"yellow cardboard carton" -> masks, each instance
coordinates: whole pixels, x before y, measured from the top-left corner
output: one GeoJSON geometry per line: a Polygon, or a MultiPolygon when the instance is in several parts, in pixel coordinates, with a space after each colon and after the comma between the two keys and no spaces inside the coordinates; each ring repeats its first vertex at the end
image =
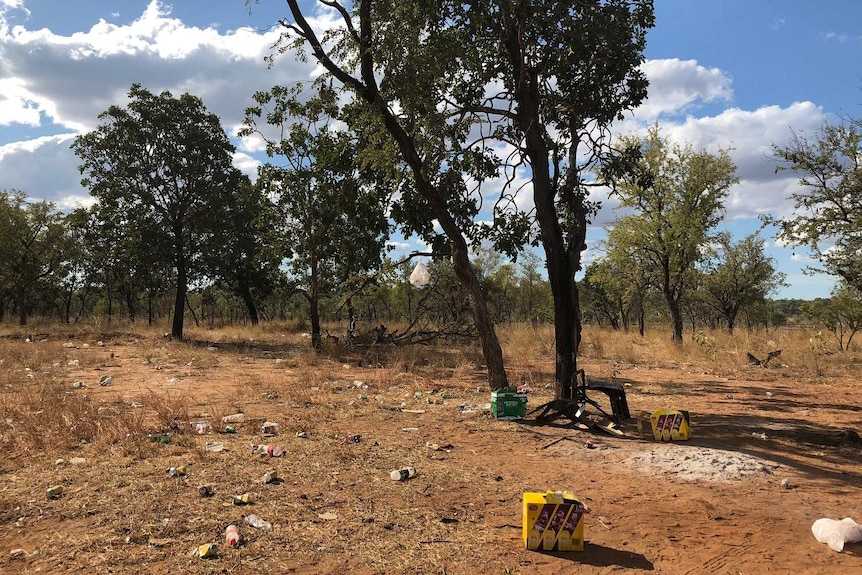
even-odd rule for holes
{"type": "Polygon", "coordinates": [[[551,551],[584,551],[584,533],[583,516],[585,509],[583,503],[574,495],[568,492],[548,492],[547,493],[527,492],[523,494],[523,537],[527,549],[551,551]]]}
{"type": "Polygon", "coordinates": [[[639,416],[637,422],[638,429],[641,437],[662,441],[673,441],[688,440],[690,436],[690,419],[687,411],[667,409],[662,408],[652,412],[642,412],[639,416]]]}

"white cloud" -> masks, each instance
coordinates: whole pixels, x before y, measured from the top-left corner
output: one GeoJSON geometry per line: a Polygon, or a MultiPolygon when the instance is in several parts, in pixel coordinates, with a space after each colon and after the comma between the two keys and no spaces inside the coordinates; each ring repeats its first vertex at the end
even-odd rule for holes
{"type": "Polygon", "coordinates": [[[651,122],[663,114],[678,114],[685,111],[699,103],[711,102],[719,100],[732,100],[731,78],[718,68],[707,68],[698,64],[695,60],[660,59],[647,61],[641,66],[649,81],[648,97],[635,113],[636,117],[642,121],[651,122]]]}
{"type": "Polygon", "coordinates": [[[69,147],[75,134],[62,134],[54,136],[47,136],[0,146],[0,174],[2,174],[2,187],[7,190],[16,189],[25,192],[28,196],[38,200],[43,199],[59,203],[62,199],[70,197],[83,197],[87,195],[86,190],[80,186],[80,176],[77,168],[78,160],[69,147]]]}
{"type": "Polygon", "coordinates": [[[93,129],[98,114],[114,104],[124,104],[129,87],[136,81],[153,92],[168,90],[177,95],[186,91],[201,97],[208,109],[220,116],[226,125],[239,124],[254,91],[309,78],[313,66],[296,62],[287,55],[268,71],[264,60],[279,36],[278,29],[260,33],[248,27],[222,32],[213,27],[202,28],[188,25],[171,16],[168,6],[153,0],[140,17],[123,26],[100,20],[88,30],[64,36],[47,29],[31,30],[19,25],[0,34],[0,76],[14,91],[0,102],[0,124],[12,122],[32,123],[38,110],[54,124],[77,131],[93,129]],[[16,117],[15,111],[28,112],[16,117]]]}

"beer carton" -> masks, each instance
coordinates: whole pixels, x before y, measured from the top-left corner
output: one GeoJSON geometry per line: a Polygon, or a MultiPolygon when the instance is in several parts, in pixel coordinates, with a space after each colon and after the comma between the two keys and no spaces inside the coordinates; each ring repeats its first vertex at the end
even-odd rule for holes
{"type": "Polygon", "coordinates": [[[545,493],[529,492],[523,493],[523,538],[527,549],[549,551],[584,551],[584,533],[583,516],[585,508],[582,502],[574,495],[568,492],[553,492],[549,491],[545,493]]]}
{"type": "Polygon", "coordinates": [[[642,412],[639,416],[637,422],[638,430],[641,438],[652,439],[658,441],[673,441],[688,440],[690,436],[690,417],[687,411],[667,409],[662,408],[652,412],[642,412]]]}
{"type": "Polygon", "coordinates": [[[508,387],[492,391],[491,396],[491,411],[493,416],[498,419],[518,419],[522,418],[526,415],[527,395],[524,393],[518,393],[517,388],[513,387],[508,387]]]}

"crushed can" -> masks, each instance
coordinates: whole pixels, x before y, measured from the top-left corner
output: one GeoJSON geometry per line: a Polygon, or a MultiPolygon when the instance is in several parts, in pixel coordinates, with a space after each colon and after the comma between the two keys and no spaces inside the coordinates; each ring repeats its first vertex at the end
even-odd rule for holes
{"type": "Polygon", "coordinates": [[[46,495],[48,499],[56,499],[60,497],[63,493],[63,489],[62,485],[55,485],[49,487],[46,491],[46,495]]]}
{"type": "Polygon", "coordinates": [[[236,429],[235,426],[231,425],[227,425],[224,429],[224,433],[232,434],[236,433],[236,429]]]}
{"type": "Polygon", "coordinates": [[[199,546],[194,549],[192,553],[193,556],[201,558],[210,558],[218,556],[218,548],[216,544],[212,543],[208,543],[199,546]]]}
{"type": "Polygon", "coordinates": [[[279,478],[276,470],[270,470],[264,474],[263,478],[263,482],[266,484],[275,483],[279,478]]]}
{"type": "Polygon", "coordinates": [[[250,493],[244,493],[244,494],[233,496],[233,505],[247,505],[252,503],[252,497],[250,493]]]}
{"type": "Polygon", "coordinates": [[[198,487],[198,492],[201,497],[210,497],[214,495],[214,484],[205,484],[198,487]]]}
{"type": "Polygon", "coordinates": [[[394,481],[404,481],[415,476],[416,474],[416,469],[413,467],[406,467],[394,470],[390,473],[390,478],[394,481]]]}
{"type": "Polygon", "coordinates": [[[182,466],[171,467],[167,470],[167,474],[172,477],[186,476],[187,472],[186,467],[181,465],[182,466]]]}

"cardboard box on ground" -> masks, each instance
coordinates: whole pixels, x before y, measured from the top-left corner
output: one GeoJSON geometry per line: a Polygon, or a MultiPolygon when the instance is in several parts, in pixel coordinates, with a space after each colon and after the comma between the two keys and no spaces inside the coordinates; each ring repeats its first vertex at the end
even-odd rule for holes
{"type": "Polygon", "coordinates": [[[690,417],[688,411],[668,409],[663,408],[652,412],[644,411],[639,414],[637,421],[638,430],[641,438],[659,441],[673,441],[688,440],[690,436],[690,417]]]}
{"type": "Polygon", "coordinates": [[[553,492],[549,491],[545,493],[529,492],[523,493],[523,538],[527,549],[549,551],[584,551],[584,530],[583,517],[585,510],[583,503],[574,494],[567,492],[553,492]]]}
{"type": "Polygon", "coordinates": [[[522,418],[526,415],[527,397],[526,393],[519,393],[516,387],[507,387],[498,390],[494,390],[491,395],[491,411],[493,416],[498,419],[518,419],[522,418]]]}

